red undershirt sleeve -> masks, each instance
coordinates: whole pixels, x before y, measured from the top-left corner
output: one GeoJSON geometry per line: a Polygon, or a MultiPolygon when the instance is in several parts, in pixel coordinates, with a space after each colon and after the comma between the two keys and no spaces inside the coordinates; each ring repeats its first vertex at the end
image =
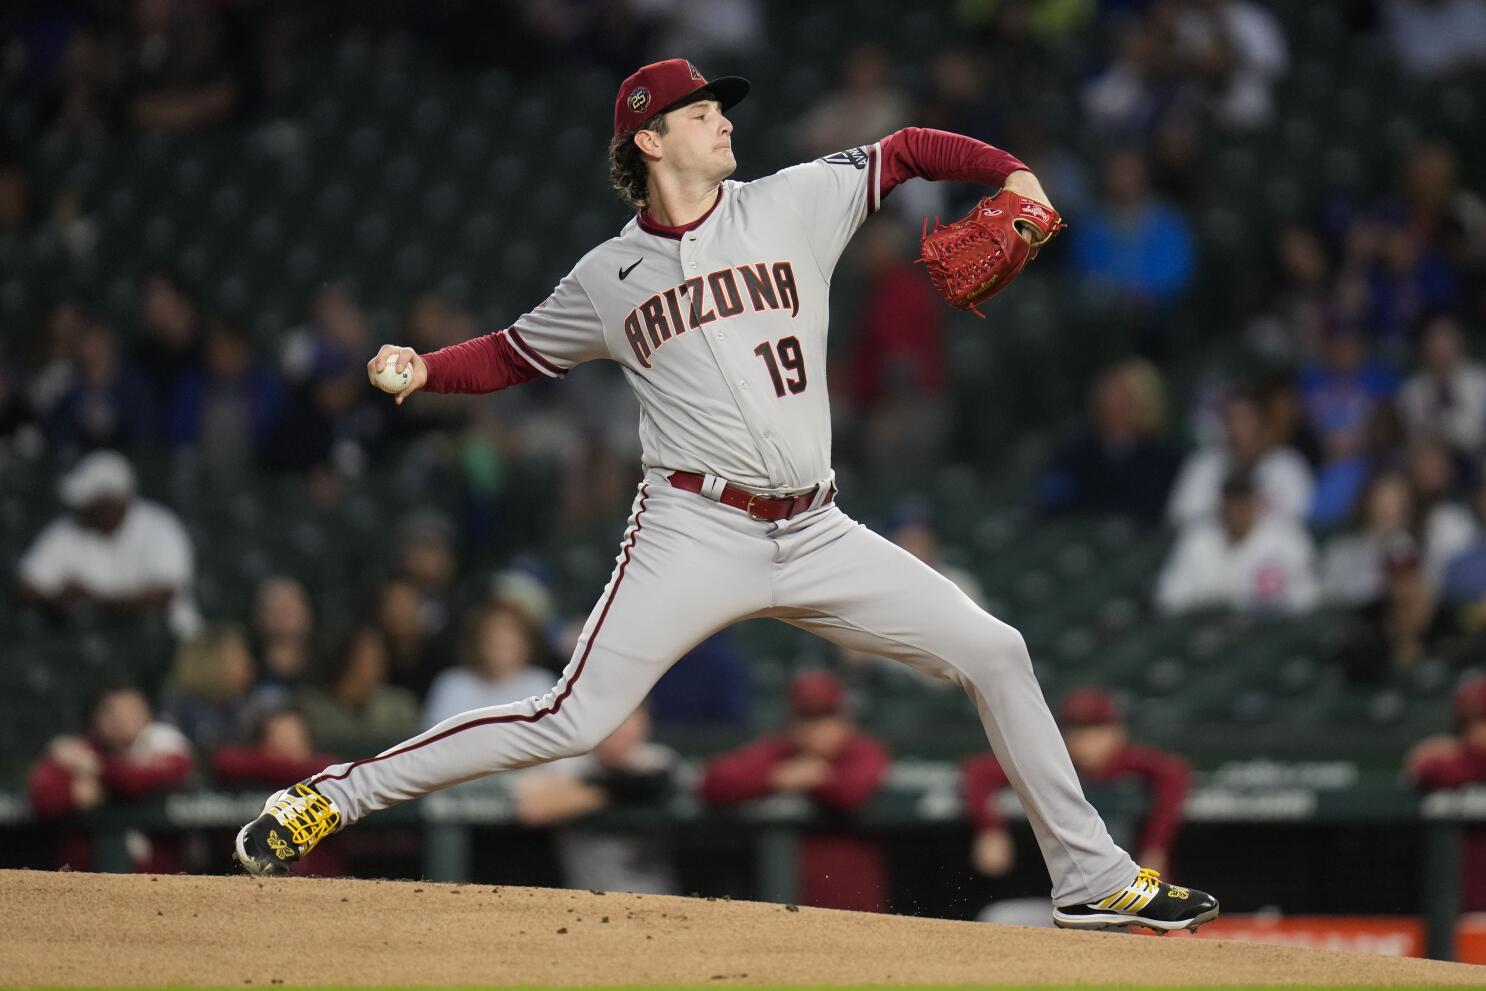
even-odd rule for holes
{"type": "Polygon", "coordinates": [[[971,182],[999,189],[1011,173],[1027,168],[1020,160],[1007,152],[973,138],[940,130],[910,127],[895,132],[880,141],[880,175],[877,201],[881,200],[895,187],[910,178],[923,178],[931,180],[971,182]]]}
{"type": "Polygon", "coordinates": [[[514,348],[508,337],[508,331],[502,330],[453,345],[422,356],[429,372],[425,390],[435,393],[481,394],[496,391],[534,379],[544,374],[514,348]]]}

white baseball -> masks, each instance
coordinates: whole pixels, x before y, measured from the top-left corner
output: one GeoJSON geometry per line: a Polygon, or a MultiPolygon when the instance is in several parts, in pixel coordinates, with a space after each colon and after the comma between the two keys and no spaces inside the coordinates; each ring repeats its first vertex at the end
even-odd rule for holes
{"type": "Polygon", "coordinates": [[[396,394],[405,390],[412,380],[412,364],[410,360],[402,373],[396,372],[396,356],[389,356],[383,370],[375,375],[374,381],[378,388],[387,393],[396,394]]]}

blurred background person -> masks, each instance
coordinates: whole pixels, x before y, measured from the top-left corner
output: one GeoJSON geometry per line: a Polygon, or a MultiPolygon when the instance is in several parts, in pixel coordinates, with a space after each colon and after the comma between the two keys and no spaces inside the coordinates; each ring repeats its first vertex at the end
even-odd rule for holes
{"type": "MultiPolygon", "coordinates": [[[[1192,773],[1189,763],[1179,755],[1130,742],[1127,727],[1112,696],[1101,688],[1082,688],[1065,695],[1058,708],[1058,722],[1080,781],[1086,786],[1133,780],[1143,786],[1147,806],[1134,847],[1139,864],[1168,873],[1172,850],[1183,820],[1183,804],[1191,787],[1192,773]]],[[[1010,783],[1006,773],[992,753],[966,759],[961,768],[964,804],[975,831],[971,864],[980,873],[997,878],[1008,873],[1015,863],[1015,844],[998,806],[1010,783]]],[[[1051,925],[1051,909],[1044,904],[1045,925],[1051,925]]]]}
{"type": "Polygon", "coordinates": [[[1444,440],[1458,456],[1468,458],[1481,455],[1486,437],[1486,368],[1468,356],[1460,323],[1449,315],[1439,315],[1430,320],[1421,337],[1419,348],[1420,368],[1405,383],[1399,395],[1399,406],[1411,436],[1416,439],[1437,438],[1444,440]]]}
{"type": "Polygon", "coordinates": [[[1105,166],[1102,195],[1076,227],[1070,229],[1069,262],[1081,280],[1084,291],[1107,302],[1106,316],[1134,334],[1146,350],[1163,350],[1169,309],[1181,296],[1192,282],[1196,259],[1193,234],[1188,220],[1179,210],[1155,197],[1150,190],[1147,163],[1139,150],[1124,147],[1110,155],[1105,166]]]}
{"type": "Polygon", "coordinates": [[[313,666],[315,634],[315,613],[308,591],[298,579],[288,575],[271,575],[260,582],[254,602],[253,615],[252,648],[259,665],[258,678],[254,686],[256,697],[281,705],[290,702],[298,688],[303,685],[313,666]]]}
{"type": "Polygon", "coordinates": [[[1437,590],[1429,578],[1416,541],[1406,533],[1390,539],[1383,551],[1383,586],[1380,595],[1358,608],[1347,623],[1338,658],[1349,680],[1359,683],[1383,683],[1398,673],[1409,671],[1446,646],[1457,630],[1450,612],[1441,608],[1437,590]]]}
{"type": "MultiPolygon", "coordinates": [[[[1474,675],[1461,679],[1450,702],[1454,734],[1434,736],[1421,741],[1410,750],[1404,761],[1404,774],[1421,790],[1457,789],[1486,782],[1486,677],[1474,675]]],[[[1486,911],[1486,827],[1475,824],[1467,827],[1460,876],[1463,882],[1460,911],[1486,911]]]]}
{"type": "Polygon", "coordinates": [[[806,158],[815,158],[875,141],[909,124],[910,100],[892,78],[893,66],[883,51],[875,45],[861,44],[847,52],[840,68],[840,81],[836,87],[822,94],[797,125],[798,143],[806,158]]]}
{"type": "Polygon", "coordinates": [[[1416,523],[1412,490],[1407,477],[1399,471],[1385,471],[1374,476],[1365,487],[1352,527],[1331,536],[1325,544],[1321,565],[1322,598],[1330,605],[1354,606],[1373,601],[1381,596],[1386,582],[1384,559],[1388,547],[1398,539],[1412,535],[1416,523]]]}
{"type": "Polygon", "coordinates": [[[1154,597],[1158,609],[1168,614],[1206,608],[1226,609],[1242,613],[1303,613],[1315,608],[1320,598],[1313,541],[1307,531],[1295,519],[1262,515],[1259,488],[1252,474],[1238,470],[1223,481],[1221,509],[1218,520],[1201,520],[1184,525],[1156,581],[1154,597]]]}
{"type": "Polygon", "coordinates": [[[333,637],[321,663],[318,679],[299,693],[296,701],[304,713],[314,738],[337,752],[375,751],[411,736],[419,729],[418,699],[411,691],[388,684],[388,658],[384,641],[375,629],[357,625],[333,637]]]}
{"type": "Polygon", "coordinates": [[[1249,472],[1259,494],[1261,513],[1302,522],[1310,507],[1314,482],[1312,472],[1300,454],[1277,438],[1258,396],[1250,390],[1233,393],[1222,405],[1222,442],[1193,451],[1181,465],[1166,512],[1170,523],[1179,526],[1213,518],[1219,509],[1224,479],[1237,471],[1249,472]]]}
{"type": "Polygon", "coordinates": [[[746,728],[751,725],[754,703],[754,692],[750,679],[747,659],[734,633],[724,629],[708,638],[680,658],[660,679],[652,689],[647,701],[651,721],[659,729],[707,729],[746,728]]]}
{"type": "Polygon", "coordinates": [[[138,497],[136,476],[130,462],[118,452],[99,451],[82,458],[59,483],[59,498],[69,513],[52,521],[36,538],[19,561],[16,575],[21,598],[54,612],[97,611],[129,617],[152,614],[164,616],[177,636],[191,636],[202,624],[192,596],[194,555],[189,536],[178,518],[165,506],[138,497]]]}
{"type": "Polygon", "coordinates": [[[847,712],[844,687],[838,679],[824,671],[806,671],[795,676],[789,687],[791,722],[785,734],[765,737],[738,750],[715,757],[707,765],[698,791],[710,805],[727,806],[782,793],[806,797],[825,818],[824,824],[807,832],[801,843],[799,865],[800,898],[805,905],[879,912],[888,910],[889,881],[885,856],[876,837],[852,833],[850,819],[882,789],[890,759],[886,748],[856,725],[847,712]]]}
{"type": "Polygon", "coordinates": [[[497,601],[478,608],[470,618],[463,648],[463,665],[445,670],[435,679],[423,707],[422,724],[426,729],[460,713],[542,695],[554,688],[557,678],[552,671],[537,664],[542,655],[541,634],[531,615],[514,603],[497,601]]]}
{"type": "MultiPolygon", "coordinates": [[[[86,737],[61,736],[53,740],[27,774],[26,792],[32,808],[41,818],[64,818],[87,812],[107,802],[130,802],[181,789],[189,783],[195,767],[189,743],[176,727],[155,720],[145,693],[127,684],[104,688],[92,708],[86,737]]],[[[125,838],[132,870],[142,873],[173,873],[181,870],[180,834],[172,830],[149,836],[132,830],[125,838]]],[[[84,871],[96,864],[89,835],[80,829],[64,829],[59,838],[59,863],[84,871]]]]}
{"type": "MultiPolygon", "coordinates": [[[[294,785],[336,762],[335,756],[316,750],[308,722],[301,710],[291,707],[264,707],[257,712],[248,739],[244,742],[224,743],[212,753],[212,773],[221,788],[241,792],[272,791],[294,785]]],[[[333,837],[317,846],[311,855],[295,863],[290,872],[297,876],[337,877],[346,874],[346,863],[341,853],[341,845],[333,837]]],[[[231,839],[224,836],[223,849],[230,847],[231,839]]]]}
{"type": "Polygon", "coordinates": [[[649,716],[642,706],[588,754],[532,768],[513,782],[516,820],[527,827],[554,827],[557,855],[565,887],[582,889],[662,894],[680,894],[670,841],[663,831],[628,829],[585,824],[585,818],[606,809],[647,808],[658,810],[674,789],[677,758],[674,752],[651,741],[649,716]]]}
{"type": "Polygon", "coordinates": [[[222,744],[243,742],[248,732],[250,694],[255,681],[255,664],[244,632],[235,626],[220,626],[209,630],[178,647],[174,667],[164,691],[163,716],[184,733],[194,746],[208,752],[222,744]]]}
{"type": "Polygon", "coordinates": [[[1155,367],[1143,359],[1127,359],[1104,370],[1091,386],[1087,408],[1087,427],[1057,450],[1038,480],[1038,505],[1044,512],[1122,516],[1150,526],[1161,521],[1180,462],[1179,451],[1162,436],[1165,426],[1165,400],[1160,377],[1155,367]]]}

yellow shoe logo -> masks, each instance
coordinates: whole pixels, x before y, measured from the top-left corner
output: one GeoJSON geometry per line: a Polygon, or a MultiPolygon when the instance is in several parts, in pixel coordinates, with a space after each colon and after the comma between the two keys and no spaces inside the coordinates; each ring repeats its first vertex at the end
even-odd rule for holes
{"type": "Polygon", "coordinates": [[[1189,898],[1191,892],[1187,888],[1175,886],[1168,887],[1168,896],[1174,899],[1185,900],[1189,898]]]}
{"type": "Polygon", "coordinates": [[[267,836],[267,844],[277,857],[281,860],[288,860],[293,856],[293,852],[288,844],[274,831],[270,831],[267,836]]]}

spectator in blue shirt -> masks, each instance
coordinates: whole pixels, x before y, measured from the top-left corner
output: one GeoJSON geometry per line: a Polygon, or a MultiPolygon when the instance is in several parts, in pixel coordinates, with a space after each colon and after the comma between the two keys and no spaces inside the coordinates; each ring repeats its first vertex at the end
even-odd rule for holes
{"type": "Polygon", "coordinates": [[[1105,196],[1077,226],[1070,230],[1072,266],[1092,288],[1110,291],[1125,310],[1139,314],[1161,309],[1176,300],[1191,283],[1196,253],[1190,225],[1178,210],[1154,197],[1150,191],[1146,165],[1138,151],[1126,148],[1112,155],[1105,170],[1105,196]]]}

